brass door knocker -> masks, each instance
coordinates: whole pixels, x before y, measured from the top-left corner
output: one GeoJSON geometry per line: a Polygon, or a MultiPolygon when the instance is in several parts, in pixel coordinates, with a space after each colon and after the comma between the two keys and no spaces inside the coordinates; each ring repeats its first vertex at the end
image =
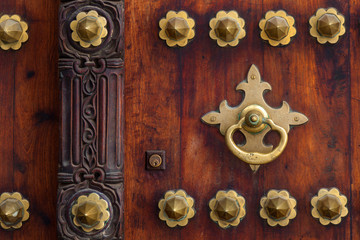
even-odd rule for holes
{"type": "Polygon", "coordinates": [[[248,73],[247,79],[240,83],[236,89],[245,92],[245,97],[241,104],[236,107],[230,107],[226,100],[222,101],[219,107],[219,111],[212,111],[206,114],[202,117],[202,121],[210,125],[215,125],[219,126],[221,134],[225,136],[225,140],[226,144],[232,153],[244,162],[248,163],[254,172],[257,171],[260,165],[268,163],[279,157],[286,147],[288,140],[288,133],[290,129],[290,125],[294,126],[303,124],[307,122],[308,118],[304,115],[300,113],[291,111],[288,103],[284,101],[282,106],[276,109],[269,106],[265,101],[263,97],[264,91],[271,90],[270,84],[261,80],[260,72],[255,65],[252,65],[248,73]],[[280,134],[281,138],[279,145],[274,149],[270,146],[264,144],[263,140],[265,136],[270,130],[276,131],[280,134]],[[246,143],[240,146],[235,143],[233,136],[236,131],[242,132],[246,139],[246,143]]]}

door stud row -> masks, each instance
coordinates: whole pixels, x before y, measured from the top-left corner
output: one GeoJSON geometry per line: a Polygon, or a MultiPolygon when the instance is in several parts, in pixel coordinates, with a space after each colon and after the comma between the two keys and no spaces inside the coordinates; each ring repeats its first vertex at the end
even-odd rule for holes
{"type": "MultiPolygon", "coordinates": [[[[222,190],[217,192],[216,196],[210,200],[209,204],[210,212],[210,218],[220,227],[224,229],[238,226],[246,214],[246,203],[245,198],[233,190],[222,190]]],[[[269,226],[273,227],[278,226],[287,226],[291,220],[295,218],[297,214],[296,210],[297,202],[287,190],[276,190],[272,189],[267,192],[266,196],[262,197],[260,201],[260,217],[266,220],[269,226]]],[[[191,218],[195,216],[195,200],[183,190],[179,190],[171,190],[166,192],[163,199],[159,201],[158,206],[160,210],[159,214],[159,218],[164,221],[169,227],[186,226],[191,218]]],[[[314,218],[318,219],[322,225],[335,224],[339,224],[344,216],[348,215],[348,210],[346,206],[347,202],[346,196],[342,195],[337,188],[326,189],[322,188],[318,192],[311,200],[312,209],[311,213],[314,218]]]]}
{"type": "MultiPolygon", "coordinates": [[[[245,21],[235,10],[227,11],[222,10],[216,13],[216,17],[210,20],[209,25],[211,29],[209,33],[210,38],[216,41],[218,46],[223,47],[229,46],[234,47],[238,45],[240,40],[246,37],[245,21]]],[[[261,38],[272,46],[281,46],[288,45],[297,32],[295,26],[295,19],[283,10],[274,11],[270,10],[265,14],[264,18],[260,20],[259,25],[261,38]]],[[[176,11],[168,11],[165,18],[160,20],[159,24],[160,28],[159,37],[164,40],[169,47],[183,47],[187,45],[189,41],[195,37],[195,21],[184,11],[174,12],[176,11]]],[[[346,30],[344,25],[345,19],[343,15],[339,13],[337,9],[333,8],[323,9],[325,8],[319,8],[314,15],[310,17],[309,21],[310,27],[310,35],[317,39],[320,44],[330,43],[333,44],[338,42],[340,36],[344,35],[346,30]]]]}

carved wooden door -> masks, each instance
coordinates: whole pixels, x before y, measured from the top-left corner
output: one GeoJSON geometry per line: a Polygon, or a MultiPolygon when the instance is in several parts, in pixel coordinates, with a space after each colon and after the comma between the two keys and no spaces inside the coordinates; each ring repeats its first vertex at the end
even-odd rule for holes
{"type": "Polygon", "coordinates": [[[57,1],[43,0],[23,1],[2,0],[0,8],[0,239],[167,239],[360,239],[360,216],[359,113],[359,40],[359,1],[293,1],[271,0],[256,1],[195,0],[177,1],[67,0],[57,1]]]}

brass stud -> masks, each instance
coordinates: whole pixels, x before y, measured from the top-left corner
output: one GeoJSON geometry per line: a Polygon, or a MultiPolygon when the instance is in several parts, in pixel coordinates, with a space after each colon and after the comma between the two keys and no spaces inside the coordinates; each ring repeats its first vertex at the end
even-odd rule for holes
{"type": "Polygon", "coordinates": [[[345,21],[344,16],[338,13],[337,9],[333,8],[325,9],[321,8],[317,10],[315,15],[310,18],[309,22],[311,26],[310,31],[310,35],[316,38],[320,44],[324,44],[328,42],[332,44],[338,42],[340,36],[344,35],[346,30],[344,25],[345,21]]]}
{"type": "Polygon", "coordinates": [[[195,28],[195,22],[192,18],[188,17],[188,14],[184,11],[174,12],[176,11],[170,11],[166,14],[166,18],[160,19],[159,25],[161,29],[159,33],[159,37],[164,40],[169,47],[177,47],[175,46],[183,47],[187,45],[189,40],[193,39],[195,36],[194,26],[195,28]]]}
{"type": "Polygon", "coordinates": [[[28,220],[29,216],[28,207],[29,209],[29,202],[21,196],[21,194],[17,192],[13,193],[3,193],[0,197],[0,224],[3,229],[17,229],[22,227],[22,222],[28,220]]]}
{"type": "Polygon", "coordinates": [[[322,225],[334,224],[338,224],[341,222],[341,218],[346,216],[348,214],[348,210],[346,206],[347,202],[347,198],[343,195],[342,196],[337,188],[333,188],[329,190],[324,188],[319,190],[317,196],[313,197],[311,201],[311,204],[313,208],[311,213],[314,218],[318,218],[322,225]]]}
{"type": "Polygon", "coordinates": [[[73,216],[73,223],[77,226],[81,228],[85,232],[90,232],[94,230],[100,230],[104,228],[105,222],[109,220],[110,216],[110,213],[108,209],[108,203],[103,199],[101,199],[99,195],[95,193],[91,193],[89,196],[83,195],[78,198],[73,206],[71,211],[73,216]]]}
{"type": "Polygon", "coordinates": [[[294,18],[286,13],[283,9],[276,12],[274,11],[269,11],[265,14],[265,18],[259,22],[259,26],[261,30],[260,34],[262,39],[268,41],[271,46],[286,45],[290,43],[292,37],[296,35],[296,30],[294,26],[295,22],[294,18]]]}
{"type": "Polygon", "coordinates": [[[275,16],[266,21],[266,22],[264,30],[268,37],[273,40],[278,41],[279,41],[287,36],[289,31],[290,27],[285,18],[277,16],[275,16]]]}
{"type": "Polygon", "coordinates": [[[28,36],[27,32],[28,26],[26,22],[22,21],[21,20],[20,16],[16,15],[12,15],[11,17],[8,15],[3,15],[0,19],[0,47],[4,50],[10,50],[8,49],[19,50],[22,45],[22,43],[26,42],[28,40],[28,36]]]}
{"type": "Polygon", "coordinates": [[[267,222],[270,226],[274,226],[278,225],[283,226],[287,226],[290,220],[296,217],[296,209],[295,211],[296,204],[296,200],[290,196],[289,192],[282,190],[281,191],[275,190],[270,190],[267,195],[267,196],[262,198],[260,202],[261,207],[260,214],[262,218],[267,220],[267,222]]]}
{"type": "Polygon", "coordinates": [[[231,226],[238,226],[241,220],[245,217],[246,213],[245,206],[245,198],[238,194],[233,190],[228,191],[218,191],[215,198],[211,199],[209,203],[209,206],[211,210],[210,214],[210,218],[215,222],[222,228],[227,228],[231,226]]]}
{"type": "Polygon", "coordinates": [[[98,46],[102,43],[102,39],[107,36],[108,32],[106,28],[107,22],[105,18],[100,16],[96,11],[92,10],[87,13],[81,12],[76,16],[76,20],[72,21],[70,25],[72,32],[72,37],[73,41],[78,42],[84,48],[88,48],[91,46],[98,46]]]}
{"type": "Polygon", "coordinates": [[[158,206],[160,210],[159,215],[160,219],[166,222],[169,227],[182,226],[186,226],[190,218],[194,217],[195,213],[194,206],[194,199],[188,196],[184,190],[179,190],[177,191],[169,191],[165,193],[164,198],[159,201],[158,206]]]}
{"type": "Polygon", "coordinates": [[[211,30],[209,34],[212,39],[216,40],[219,47],[234,46],[238,45],[240,39],[244,38],[246,36],[246,32],[244,28],[245,22],[243,18],[239,17],[238,13],[234,10],[229,12],[224,11],[220,11],[217,13],[215,18],[211,19],[210,23],[209,23],[211,30]]]}

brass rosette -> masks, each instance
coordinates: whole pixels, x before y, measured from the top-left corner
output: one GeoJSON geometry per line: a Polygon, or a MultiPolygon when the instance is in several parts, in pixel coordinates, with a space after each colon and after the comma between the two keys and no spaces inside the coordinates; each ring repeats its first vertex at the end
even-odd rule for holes
{"type": "Polygon", "coordinates": [[[294,198],[290,196],[289,192],[285,190],[270,190],[265,197],[261,198],[260,203],[261,206],[260,215],[262,218],[267,220],[268,225],[273,227],[277,225],[283,226],[287,226],[289,224],[290,220],[295,218],[297,214],[296,209],[297,202],[294,198]]]}
{"type": "Polygon", "coordinates": [[[10,49],[17,50],[21,48],[22,44],[23,43],[27,41],[29,37],[26,31],[28,30],[28,26],[26,22],[22,21],[20,16],[16,15],[8,16],[10,15],[4,15],[0,17],[0,48],[4,50],[8,50],[10,49]]]}
{"type": "Polygon", "coordinates": [[[325,189],[327,188],[323,188],[318,191],[318,194],[311,199],[312,210],[311,213],[314,218],[318,218],[320,223],[323,225],[333,224],[336,225],[342,221],[342,217],[347,216],[348,210],[346,206],[347,202],[346,196],[342,195],[337,188],[325,189]]]}
{"type": "Polygon", "coordinates": [[[233,10],[228,12],[222,10],[217,13],[215,18],[212,18],[209,23],[211,29],[209,33],[210,38],[217,41],[218,46],[222,47],[231,46],[233,47],[238,45],[240,39],[242,39],[246,36],[246,32],[244,28],[245,26],[245,20],[239,16],[237,12],[233,10]]]}
{"type": "Polygon", "coordinates": [[[89,196],[83,195],[80,196],[72,207],[71,212],[73,216],[73,221],[74,225],[80,228],[85,232],[90,232],[94,230],[100,230],[104,228],[105,224],[110,218],[110,213],[108,209],[108,203],[103,199],[101,199],[99,195],[95,193],[91,193],[89,196]]]}
{"type": "Polygon", "coordinates": [[[260,35],[263,40],[268,41],[271,46],[288,45],[290,42],[292,37],[296,35],[295,20],[292,16],[288,15],[284,10],[275,11],[271,10],[265,14],[265,18],[261,19],[259,23],[259,28],[260,26],[261,31],[260,35]]]}
{"type": "Polygon", "coordinates": [[[316,11],[316,14],[309,19],[309,23],[311,27],[310,30],[310,35],[316,38],[319,43],[322,44],[329,43],[334,44],[338,41],[341,36],[345,34],[346,30],[344,25],[345,23],[345,19],[343,15],[339,13],[337,9],[333,8],[326,9],[321,8],[316,11]],[[323,25],[322,29],[318,27],[320,23],[323,25]]]}
{"type": "Polygon", "coordinates": [[[159,36],[163,41],[164,39],[169,47],[177,47],[175,46],[183,47],[187,45],[189,41],[195,37],[195,31],[194,29],[195,25],[195,21],[191,18],[188,15],[185,11],[181,11],[177,12],[173,11],[168,11],[165,18],[163,18],[159,21],[159,25],[160,29],[159,36]]]}
{"type": "Polygon", "coordinates": [[[215,197],[209,201],[209,206],[211,210],[210,214],[210,218],[219,225],[223,229],[229,228],[230,226],[237,227],[246,214],[245,203],[245,198],[238,194],[233,190],[229,191],[218,191],[215,197]]]}
{"type": "Polygon", "coordinates": [[[29,206],[29,201],[23,198],[21,194],[17,192],[11,193],[6,192],[0,195],[0,224],[2,228],[7,230],[14,229],[18,229],[22,227],[23,222],[29,219],[29,214],[28,210],[29,206]]]}
{"type": "Polygon", "coordinates": [[[167,191],[164,196],[164,198],[159,201],[158,206],[160,210],[159,214],[159,218],[163,221],[165,221],[168,226],[172,228],[178,226],[187,226],[189,219],[193,218],[195,214],[194,203],[194,199],[188,195],[184,190],[178,190],[176,191],[167,191]]]}
{"type": "Polygon", "coordinates": [[[92,10],[87,13],[81,12],[76,16],[76,20],[72,21],[70,25],[72,32],[72,40],[79,43],[83,48],[88,48],[91,46],[97,47],[102,43],[102,39],[106,37],[108,33],[106,27],[107,23],[106,19],[98,14],[95,10],[92,10]]]}

